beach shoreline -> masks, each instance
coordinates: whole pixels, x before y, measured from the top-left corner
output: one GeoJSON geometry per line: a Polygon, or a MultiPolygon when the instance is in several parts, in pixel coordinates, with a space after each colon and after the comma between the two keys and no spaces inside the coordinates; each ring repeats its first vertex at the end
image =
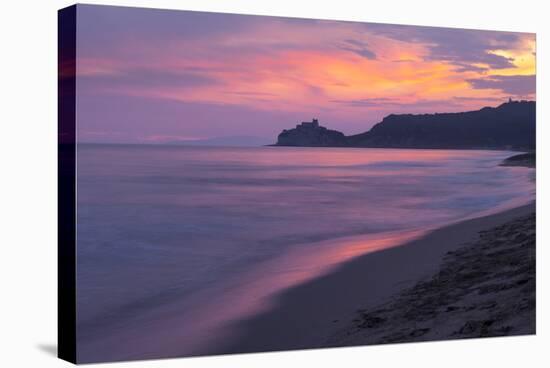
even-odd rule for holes
{"type": "MultiPolygon", "coordinates": [[[[408,305],[403,297],[424,286],[447,265],[453,254],[465,253],[464,249],[484,241],[480,238],[497,230],[522,227],[522,236],[535,237],[529,232],[534,225],[535,201],[529,204],[489,215],[466,220],[436,229],[420,238],[392,248],[364,255],[350,261],[328,274],[285,291],[273,301],[273,308],[262,314],[237,322],[233,326],[241,334],[221,349],[219,345],[213,352],[226,354],[366,345],[392,342],[411,342],[482,336],[498,336],[534,333],[534,302],[527,302],[529,315],[526,329],[517,333],[493,320],[489,325],[500,326],[497,334],[482,322],[492,319],[465,320],[458,328],[462,332],[448,331],[446,327],[434,329],[430,335],[424,327],[416,328],[419,316],[414,316],[407,321],[410,325],[404,324],[403,315],[407,316],[408,305]],[[398,309],[389,314],[382,306],[392,306],[398,309]],[[385,338],[393,333],[394,338],[385,338]],[[520,226],[516,221],[524,221],[520,226]],[[411,336],[404,333],[410,330],[411,336]]],[[[441,306],[432,299],[440,293],[448,294],[454,286],[446,283],[445,287],[427,294],[425,302],[441,306]]],[[[467,257],[454,263],[452,267],[476,267],[476,263],[467,257]]],[[[490,312],[491,301],[484,301],[479,308],[490,312]]],[[[446,315],[437,314],[431,322],[444,321],[446,315]]],[[[519,234],[511,233],[507,235],[512,241],[519,234]]],[[[454,318],[458,312],[451,307],[454,318]]],[[[420,293],[414,297],[424,297],[420,293]]]]}
{"type": "Polygon", "coordinates": [[[412,287],[402,291],[378,307],[359,310],[351,324],[336,333],[327,340],[327,346],[366,345],[392,343],[430,341],[471,338],[527,335],[536,333],[536,306],[535,211],[479,233],[478,239],[446,254],[438,271],[430,278],[420,281],[412,287]]]}

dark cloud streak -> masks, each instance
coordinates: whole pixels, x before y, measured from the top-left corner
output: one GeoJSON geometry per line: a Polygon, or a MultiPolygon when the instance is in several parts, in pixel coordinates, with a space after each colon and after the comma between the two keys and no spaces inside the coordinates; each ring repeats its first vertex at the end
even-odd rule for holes
{"type": "Polygon", "coordinates": [[[370,49],[368,43],[352,39],[345,40],[345,44],[339,47],[342,50],[348,51],[356,54],[360,56],[374,61],[377,57],[375,53],[370,49]]]}
{"type": "Polygon", "coordinates": [[[502,91],[502,92],[516,96],[522,96],[534,94],[536,89],[536,75],[513,75],[509,76],[499,75],[495,75],[487,77],[467,80],[474,89],[494,89],[502,91]]]}
{"type": "Polygon", "coordinates": [[[112,74],[86,75],[79,76],[79,83],[82,83],[84,87],[106,89],[115,88],[154,88],[175,87],[180,88],[204,86],[221,84],[222,82],[209,75],[195,72],[182,72],[144,68],[129,68],[112,74]]]}

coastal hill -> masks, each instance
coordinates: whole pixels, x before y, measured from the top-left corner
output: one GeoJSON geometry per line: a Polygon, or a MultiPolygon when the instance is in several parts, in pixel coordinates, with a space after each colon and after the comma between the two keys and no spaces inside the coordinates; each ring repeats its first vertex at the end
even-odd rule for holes
{"type": "Polygon", "coordinates": [[[438,148],[461,149],[506,149],[533,150],[535,146],[536,101],[510,101],[497,107],[487,107],[474,111],[455,113],[415,114],[391,114],[366,132],[350,136],[346,136],[339,132],[319,126],[317,120],[299,125],[295,129],[285,130],[279,135],[276,146],[307,146],[350,147],[403,148],[438,148]]]}

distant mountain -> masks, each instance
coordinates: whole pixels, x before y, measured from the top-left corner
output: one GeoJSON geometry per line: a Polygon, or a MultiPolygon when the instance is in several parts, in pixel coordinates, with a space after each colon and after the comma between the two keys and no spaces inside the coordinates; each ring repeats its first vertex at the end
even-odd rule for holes
{"type": "Polygon", "coordinates": [[[264,146],[269,144],[273,141],[269,138],[253,136],[229,136],[225,137],[218,137],[196,140],[185,140],[165,142],[168,144],[176,145],[199,146],[222,146],[233,147],[244,146],[255,147],[264,146]]]}
{"type": "Polygon", "coordinates": [[[535,135],[536,103],[532,101],[510,101],[494,108],[488,107],[475,111],[456,113],[414,114],[392,114],[386,117],[367,132],[350,136],[345,136],[341,133],[318,126],[298,126],[294,129],[284,131],[278,136],[277,146],[334,146],[357,147],[400,148],[437,148],[470,149],[512,149],[531,150],[535,148],[535,135]],[[314,140],[303,137],[316,137],[314,140]]]}

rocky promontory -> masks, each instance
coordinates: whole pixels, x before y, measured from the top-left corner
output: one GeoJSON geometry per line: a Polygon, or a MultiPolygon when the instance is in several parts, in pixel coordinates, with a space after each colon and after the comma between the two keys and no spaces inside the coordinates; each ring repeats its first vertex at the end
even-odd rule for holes
{"type": "Polygon", "coordinates": [[[510,100],[496,107],[485,107],[479,110],[453,113],[417,114],[392,114],[387,116],[379,123],[374,125],[369,131],[354,135],[346,136],[341,132],[321,127],[316,119],[311,122],[305,122],[298,125],[294,129],[286,130],[279,134],[276,146],[333,147],[407,148],[470,149],[498,149],[531,151],[535,149],[536,102],[532,101],[516,101],[510,100]]]}
{"type": "Polygon", "coordinates": [[[284,129],[279,135],[277,141],[276,146],[297,146],[320,147],[342,147],[347,145],[346,137],[343,133],[320,126],[317,119],[314,119],[310,122],[303,122],[292,129],[284,129]]]}

